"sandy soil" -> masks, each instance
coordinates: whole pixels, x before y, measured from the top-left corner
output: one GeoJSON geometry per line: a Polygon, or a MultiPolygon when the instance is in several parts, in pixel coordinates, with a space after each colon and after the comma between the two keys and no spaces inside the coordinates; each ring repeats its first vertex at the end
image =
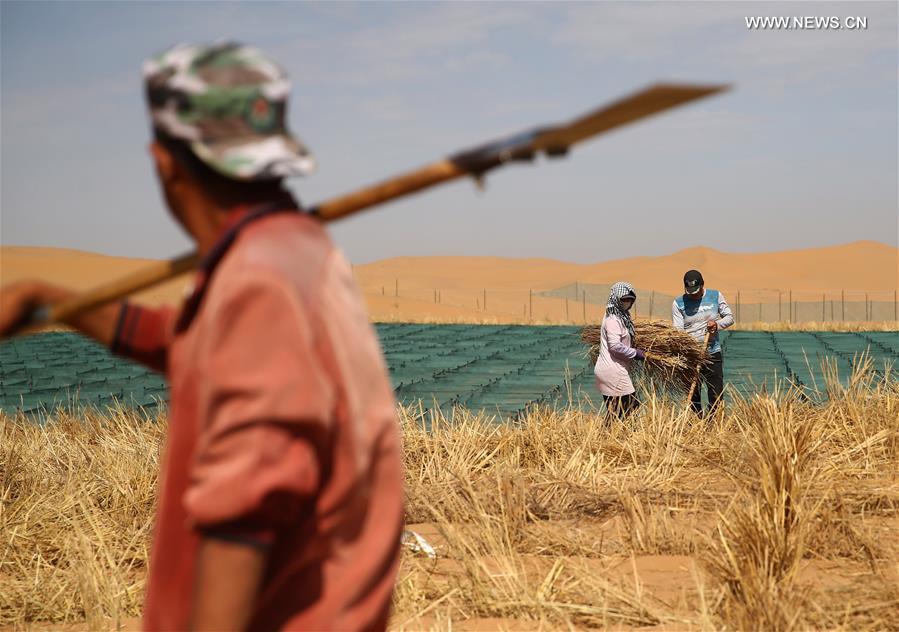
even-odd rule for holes
{"type": "MultiPolygon", "coordinates": [[[[669,295],[677,293],[683,272],[693,267],[703,271],[708,286],[722,290],[732,301],[739,290],[745,302],[752,302],[754,295],[777,302],[777,291],[792,291],[794,300],[820,300],[822,291],[838,295],[842,289],[878,293],[877,300],[892,301],[892,294],[899,286],[899,249],[876,242],[867,241],[823,248],[755,254],[727,253],[704,247],[689,248],[666,256],[629,258],[593,264],[577,264],[545,259],[507,259],[491,257],[400,257],[354,266],[354,274],[365,295],[373,321],[496,322],[582,322],[600,317],[602,306],[538,296],[538,292],[576,283],[604,284],[627,279],[643,293],[644,301],[636,310],[646,309],[645,294],[651,291],[669,295]]],[[[78,289],[87,289],[142,267],[148,260],[111,257],[73,250],[33,247],[8,246],[0,248],[0,284],[28,277],[37,277],[78,289]]],[[[188,280],[183,278],[138,294],[137,299],[151,304],[178,301],[188,280]]]]}

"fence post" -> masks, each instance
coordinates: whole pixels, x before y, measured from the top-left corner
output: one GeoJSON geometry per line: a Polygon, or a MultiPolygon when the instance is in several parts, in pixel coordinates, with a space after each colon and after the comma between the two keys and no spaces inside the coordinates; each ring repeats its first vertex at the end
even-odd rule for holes
{"type": "Polygon", "coordinates": [[[869,315],[869,296],[867,292],[865,294],[865,318],[866,322],[871,320],[870,316],[869,315]]]}
{"type": "Polygon", "coordinates": [[[529,318],[532,322],[533,318],[533,294],[532,289],[529,289],[529,318]]]}
{"type": "Polygon", "coordinates": [[[759,299],[758,310],[759,314],[758,315],[758,322],[762,322],[762,309],[763,305],[761,301],[761,299],[759,299]]]}
{"type": "Polygon", "coordinates": [[[649,314],[648,316],[651,320],[653,316],[654,300],[654,291],[651,291],[649,305],[649,314]]]}
{"type": "Polygon", "coordinates": [[[382,296],[385,295],[385,286],[382,285],[382,296]]]}
{"type": "Polygon", "coordinates": [[[899,291],[894,290],[894,320],[899,321],[899,291]]]}
{"type": "Polygon", "coordinates": [[[778,322],[782,322],[782,292],[778,291],[778,322]]]}
{"type": "Polygon", "coordinates": [[[565,299],[565,318],[567,323],[570,320],[569,315],[569,301],[567,297],[565,299]]]}
{"type": "Polygon", "coordinates": [[[790,321],[792,324],[793,320],[793,307],[792,294],[792,290],[789,290],[788,301],[789,299],[789,313],[790,321]]]}
{"type": "Polygon", "coordinates": [[[737,319],[736,317],[737,322],[741,322],[741,304],[740,291],[738,291],[737,296],[737,319]]]}
{"type": "Polygon", "coordinates": [[[826,321],[825,309],[826,297],[826,293],[822,293],[822,322],[826,321]]]}
{"type": "Polygon", "coordinates": [[[831,299],[830,304],[830,314],[831,320],[833,323],[834,319],[834,303],[833,299],[831,299]]]}
{"type": "Polygon", "coordinates": [[[583,317],[583,321],[585,325],[587,321],[586,316],[586,291],[582,289],[582,299],[583,317]]]}
{"type": "Polygon", "coordinates": [[[845,322],[845,290],[841,290],[841,322],[845,322]]]}
{"type": "Polygon", "coordinates": [[[398,278],[396,278],[395,281],[395,297],[398,297],[398,278]]]}
{"type": "Polygon", "coordinates": [[[438,290],[434,289],[434,303],[436,304],[438,302],[437,299],[437,291],[438,290]]]}

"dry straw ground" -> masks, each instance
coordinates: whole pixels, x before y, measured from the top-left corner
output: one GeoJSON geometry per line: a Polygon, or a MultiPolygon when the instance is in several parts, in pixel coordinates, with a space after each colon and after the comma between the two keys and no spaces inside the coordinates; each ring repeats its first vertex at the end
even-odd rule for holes
{"type": "MultiPolygon", "coordinates": [[[[601,416],[573,410],[537,411],[514,425],[500,425],[460,410],[452,420],[402,411],[408,498],[407,523],[435,544],[440,557],[431,559],[405,551],[399,575],[392,626],[398,629],[565,629],[594,627],[676,629],[899,629],[899,383],[876,380],[870,365],[861,364],[846,388],[830,378],[828,405],[816,406],[785,390],[732,402],[725,414],[709,425],[683,413],[680,403],[650,398],[634,418],[606,424],[601,416]]],[[[27,627],[37,622],[80,622],[79,628],[110,629],[126,617],[138,616],[144,584],[157,464],[165,420],[147,424],[128,412],[60,419],[41,427],[19,420],[0,417],[0,626],[27,627]]]]}

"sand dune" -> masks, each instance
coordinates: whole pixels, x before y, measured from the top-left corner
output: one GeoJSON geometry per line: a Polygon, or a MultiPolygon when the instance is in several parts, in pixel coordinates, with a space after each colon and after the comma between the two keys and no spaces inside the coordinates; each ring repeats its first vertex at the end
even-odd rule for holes
{"type": "MultiPolygon", "coordinates": [[[[727,253],[704,247],[688,248],[666,256],[629,258],[593,264],[578,264],[546,259],[508,259],[493,257],[397,257],[354,267],[354,274],[365,295],[373,319],[394,321],[517,322],[567,322],[600,317],[602,306],[541,297],[537,293],[574,283],[603,284],[625,279],[643,291],[671,295],[679,293],[682,273],[691,268],[701,269],[709,286],[717,287],[733,298],[739,290],[745,302],[772,293],[793,291],[795,301],[803,294],[820,299],[821,293],[872,293],[872,300],[890,301],[899,284],[899,249],[878,242],[867,241],[822,248],[753,254],[727,253]]],[[[87,289],[141,267],[148,260],[113,257],[67,249],[9,246],[0,248],[0,284],[32,276],[79,289],[87,289]]],[[[183,278],[138,294],[137,299],[152,304],[179,300],[188,279],[183,278]]]]}
{"type": "MultiPolygon", "coordinates": [[[[152,261],[148,259],[114,257],[71,249],[35,247],[5,246],[0,248],[0,284],[4,285],[21,279],[36,278],[78,290],[86,290],[138,270],[152,261]]],[[[137,300],[149,304],[165,303],[179,300],[189,280],[186,275],[179,278],[149,289],[136,295],[137,300]]]]}
{"type": "Polygon", "coordinates": [[[875,291],[891,291],[896,289],[899,270],[899,249],[878,242],[864,241],[831,247],[755,254],[727,253],[704,247],[689,248],[666,256],[629,258],[594,264],[576,264],[546,259],[505,259],[489,257],[398,257],[356,267],[357,279],[363,286],[385,285],[389,290],[396,279],[409,288],[446,288],[549,289],[578,281],[584,283],[608,283],[624,279],[641,288],[672,294],[679,291],[683,272],[692,268],[701,269],[708,285],[727,291],[752,290],[837,291],[848,288],[875,291]]]}

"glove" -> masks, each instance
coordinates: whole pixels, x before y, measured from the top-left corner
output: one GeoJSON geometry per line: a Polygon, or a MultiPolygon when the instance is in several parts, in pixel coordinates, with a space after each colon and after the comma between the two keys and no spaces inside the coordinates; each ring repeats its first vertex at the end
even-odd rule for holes
{"type": "Polygon", "coordinates": [[[635,348],[635,359],[642,361],[646,359],[646,353],[641,349],[637,348],[636,350],[635,348]]]}

